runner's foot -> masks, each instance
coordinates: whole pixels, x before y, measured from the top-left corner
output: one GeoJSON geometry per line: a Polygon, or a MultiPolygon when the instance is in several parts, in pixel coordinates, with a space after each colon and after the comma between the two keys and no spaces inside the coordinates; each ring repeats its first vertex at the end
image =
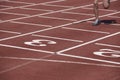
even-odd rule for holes
{"type": "Polygon", "coordinates": [[[91,25],[96,26],[100,24],[100,20],[98,19],[96,19],[94,23],[91,25]]]}

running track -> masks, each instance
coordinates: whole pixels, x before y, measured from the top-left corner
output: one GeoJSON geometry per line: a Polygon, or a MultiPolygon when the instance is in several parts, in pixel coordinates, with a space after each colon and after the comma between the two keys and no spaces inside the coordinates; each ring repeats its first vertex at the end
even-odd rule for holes
{"type": "Polygon", "coordinates": [[[111,0],[111,6],[108,10],[102,8],[102,0],[99,0],[99,5],[100,17],[102,21],[101,25],[97,26],[91,26],[94,20],[93,5],[93,0],[1,0],[0,3],[0,80],[120,80],[120,10],[119,6],[120,0],[111,0]]]}

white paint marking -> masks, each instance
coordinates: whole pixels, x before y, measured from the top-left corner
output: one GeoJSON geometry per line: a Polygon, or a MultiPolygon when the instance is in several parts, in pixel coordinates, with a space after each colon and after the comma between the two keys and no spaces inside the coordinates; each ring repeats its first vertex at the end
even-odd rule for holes
{"type": "MultiPolygon", "coordinates": [[[[120,13],[120,11],[116,12],[104,15],[98,17],[100,17],[100,18],[104,17],[109,16],[120,13]]],[[[85,20],[88,21],[94,19],[95,17],[91,18],[85,20]]],[[[79,23],[79,21],[75,22],[73,23],[79,23]]]]}
{"type": "MultiPolygon", "coordinates": [[[[79,23],[90,20],[94,19],[94,17],[92,18],[86,19],[78,21],[72,23],[68,23],[63,25],[58,26],[46,29],[36,31],[24,34],[20,35],[7,38],[3,39],[0,40],[1,41],[15,38],[24,36],[36,33],[45,31],[58,28],[63,27],[74,24],[79,23]]],[[[103,17],[115,14],[120,13],[120,10],[119,12],[107,14],[108,15],[99,16],[102,17],[103,17]]],[[[25,16],[24,18],[26,18],[25,16]]],[[[35,16],[36,16],[36,15],[35,14],[35,16]]],[[[37,16],[38,16],[38,15],[37,14],[37,16]]],[[[40,15],[39,14],[39,16],[40,16],[40,15]]],[[[9,21],[9,20],[8,19],[8,21],[9,21]]],[[[11,20],[10,19],[10,21],[11,21],[11,20]]],[[[76,47],[77,47],[77,46],[76,45],[76,47]]],[[[78,47],[79,47],[79,46],[78,45],[78,47]]]]}
{"type": "Polygon", "coordinates": [[[111,47],[120,48],[120,46],[116,45],[107,44],[101,43],[94,43],[97,45],[106,46],[111,47]]]}
{"type": "Polygon", "coordinates": [[[13,21],[9,21],[12,23],[24,24],[29,25],[40,26],[47,27],[51,27],[53,26],[47,25],[39,24],[29,23],[21,22],[13,21]]]}
{"type": "MultiPolygon", "coordinates": [[[[117,12],[117,10],[113,10],[107,9],[100,9],[98,10],[104,11],[113,12],[117,12]]],[[[83,9],[93,10],[93,8],[84,7],[83,9]]]]}
{"type": "Polygon", "coordinates": [[[85,59],[90,60],[103,62],[115,64],[120,64],[119,62],[110,61],[98,59],[85,57],[73,55],[65,54],[62,53],[76,48],[77,48],[90,44],[100,40],[108,38],[116,35],[120,34],[120,32],[116,32],[116,33],[111,34],[97,39],[87,42],[84,43],[76,46],[65,49],[57,52],[58,55],[61,55],[71,57],[85,59]]]}
{"type": "Polygon", "coordinates": [[[67,0],[54,0],[56,1],[52,1],[41,3],[44,4],[48,4],[60,2],[65,1],[67,0]]]}
{"type": "Polygon", "coordinates": [[[120,34],[120,32],[117,32],[112,34],[99,38],[98,38],[94,40],[86,42],[82,44],[72,47],[59,51],[56,53],[61,54],[63,52],[71,50],[77,48],[90,44],[95,42],[98,41],[111,37],[116,35],[120,34]]]}
{"type": "Polygon", "coordinates": [[[30,46],[39,47],[47,47],[47,45],[54,45],[58,43],[56,42],[51,40],[43,39],[33,39],[35,40],[29,41],[23,43],[30,46]],[[42,43],[45,42],[47,43],[42,43]]]}
{"type": "Polygon", "coordinates": [[[80,13],[67,11],[66,12],[62,12],[60,13],[72,14],[82,15],[86,15],[93,16],[95,15],[93,14],[81,13],[80,13]]]}
{"type": "Polygon", "coordinates": [[[26,4],[35,4],[33,3],[24,2],[16,1],[12,1],[8,0],[7,2],[17,3],[26,4]]]}
{"type": "MultiPolygon", "coordinates": [[[[40,30],[28,33],[17,36],[15,36],[7,38],[0,40],[1,41],[15,38],[25,36],[30,34],[34,34],[35,33],[49,30],[57,28],[66,26],[78,23],[90,20],[95,19],[93,18],[95,17],[83,20],[78,21],[73,23],[69,23],[62,25],[51,28],[40,30]]],[[[73,9],[82,7],[89,6],[89,5],[83,5],[85,6],[81,6],[73,8],[66,9],[52,12],[44,14],[40,14],[42,15],[45,15],[55,13],[64,11],[73,9]]],[[[108,15],[99,16],[102,17],[109,16],[115,14],[120,13],[120,10],[119,12],[107,14],[108,15]]],[[[26,17],[14,19],[13,20],[15,20],[27,18],[38,16],[41,16],[39,15],[33,15],[35,16],[26,17]]],[[[11,20],[7,20],[10,21],[11,21],[11,20]]],[[[91,5],[93,4],[89,4],[91,5]]]]}
{"type": "Polygon", "coordinates": [[[38,16],[40,17],[53,19],[63,20],[72,21],[78,21],[76,19],[72,19],[62,18],[54,17],[42,16],[38,16]]]}
{"type": "Polygon", "coordinates": [[[45,29],[40,30],[27,33],[15,36],[2,39],[0,39],[0,41],[2,41],[12,39],[24,36],[29,35],[36,33],[45,31],[58,28],[61,27],[71,25],[73,23],[70,23],[66,24],[58,26],[45,29]]]}
{"type": "Polygon", "coordinates": [[[10,33],[15,34],[21,34],[23,33],[17,32],[10,31],[4,30],[0,30],[0,32],[10,33]]]}
{"type": "Polygon", "coordinates": [[[86,57],[73,55],[67,54],[59,54],[61,53],[57,54],[60,55],[70,57],[81,59],[91,60],[92,61],[96,61],[108,63],[116,64],[120,65],[120,62],[117,62],[105,60],[93,58],[86,57]]]}
{"type": "Polygon", "coordinates": [[[42,4],[48,6],[58,7],[69,8],[74,7],[72,6],[67,6],[59,5],[47,4],[42,4]]]}
{"type": "Polygon", "coordinates": [[[93,54],[98,56],[110,58],[118,58],[116,59],[120,58],[120,51],[116,50],[108,49],[100,49],[100,50],[93,52],[93,54]],[[107,55],[108,54],[110,55],[107,55]]]}
{"type": "MultiPolygon", "coordinates": [[[[0,4],[1,7],[9,7],[9,8],[13,6],[9,6],[0,4]]],[[[0,10],[1,10],[1,9],[0,8],[0,10]]]]}
{"type": "Polygon", "coordinates": [[[62,40],[70,41],[75,42],[79,42],[80,43],[84,41],[70,39],[62,38],[57,37],[47,36],[42,35],[32,34],[32,36],[42,37],[49,38],[57,39],[62,40]]]}
{"type": "Polygon", "coordinates": [[[32,10],[41,11],[47,11],[49,12],[54,11],[52,10],[40,9],[28,8],[25,7],[20,9],[32,10]]]}
{"type": "MultiPolygon", "coordinates": [[[[61,10],[50,12],[45,13],[41,14],[34,15],[25,17],[13,19],[4,21],[2,22],[6,22],[14,20],[18,20],[28,18],[32,18],[33,17],[46,15],[54,13],[63,12],[69,10],[80,8],[87,6],[90,6],[88,5],[83,5],[85,6],[81,6],[70,8],[61,10]]],[[[21,7],[16,7],[16,8],[20,8],[21,7]]],[[[38,3],[37,5],[39,5],[38,3]]],[[[91,3],[90,5],[92,5],[91,3]]],[[[29,6],[31,6],[30,4],[29,6]]],[[[25,5],[25,7],[26,7],[26,6],[25,5]]],[[[28,6],[27,5],[27,7],[28,7],[28,6]]],[[[10,7],[10,9],[11,9],[11,8],[10,7]]],[[[93,17],[93,19],[94,19],[94,18],[93,17]]],[[[89,19],[88,18],[88,20],[89,20],[89,19]]],[[[91,20],[91,19],[90,18],[90,20],[91,20]]],[[[14,9],[15,9],[15,8],[14,8],[14,9]]]]}
{"type": "Polygon", "coordinates": [[[31,61],[27,62],[17,65],[14,67],[10,68],[0,71],[0,75],[1,74],[12,71],[13,70],[20,68],[29,64],[34,62],[35,61],[31,61]]]}
{"type": "Polygon", "coordinates": [[[108,32],[99,31],[89,30],[83,29],[71,28],[67,27],[63,27],[61,28],[71,30],[82,31],[95,33],[107,34],[111,34],[108,32]]]}
{"type": "MultiPolygon", "coordinates": [[[[5,69],[7,70],[0,71],[0,75],[1,74],[12,71],[13,70],[15,70],[22,67],[32,63],[37,61],[29,61],[24,63],[23,63],[19,65],[15,66],[11,68],[5,69]]],[[[53,55],[46,55],[48,56],[44,56],[39,59],[42,59],[47,58],[53,55]]],[[[0,57],[2,60],[2,58],[6,59],[10,59],[11,58],[4,57],[0,57]]]]}
{"type": "Polygon", "coordinates": [[[120,66],[114,65],[100,64],[93,63],[81,62],[74,61],[62,60],[56,60],[44,59],[32,58],[28,58],[14,57],[7,57],[3,56],[5,57],[0,56],[0,58],[1,58],[5,59],[3,58],[7,59],[11,59],[20,60],[33,61],[39,61],[50,62],[59,63],[72,64],[81,65],[82,64],[83,65],[96,66],[109,67],[116,68],[120,68],[120,66]]]}
{"type": "MultiPolygon", "coordinates": [[[[29,48],[22,47],[18,46],[14,46],[5,44],[0,44],[0,46],[8,47],[13,48],[25,50],[33,51],[37,52],[42,52],[51,54],[55,54],[55,52],[48,51],[42,50],[40,50],[29,48]]],[[[40,53],[38,53],[38,54],[39,54],[40,53]]]]}
{"type": "Polygon", "coordinates": [[[34,6],[42,4],[43,3],[37,3],[39,4],[36,3],[34,4],[25,5],[21,6],[13,7],[12,6],[8,8],[4,9],[0,9],[3,10],[11,9],[22,8],[27,7],[34,6]]]}
{"type": "Polygon", "coordinates": [[[9,14],[15,15],[19,15],[24,17],[25,16],[31,16],[27,14],[16,13],[8,12],[1,11],[3,12],[0,12],[0,13],[9,14]]]}
{"type": "MultiPolygon", "coordinates": [[[[80,6],[66,9],[55,11],[41,14],[34,15],[20,18],[13,19],[4,21],[2,22],[7,22],[13,20],[18,20],[28,18],[36,17],[37,16],[41,16],[45,15],[59,12],[63,12],[69,10],[80,8],[85,7],[92,5],[94,4],[90,4],[88,5],[80,6]]],[[[115,13],[111,13],[106,15],[100,16],[103,17],[113,15],[119,13],[120,13],[120,11],[119,11],[115,13]]],[[[90,18],[85,20],[86,21],[87,20],[91,20],[95,18],[90,18]]],[[[79,23],[79,21],[78,21],[74,23],[79,23]]],[[[101,3],[101,2],[100,1],[100,3],[101,3]]],[[[81,22],[81,21],[80,20],[80,22],[81,22]]]]}

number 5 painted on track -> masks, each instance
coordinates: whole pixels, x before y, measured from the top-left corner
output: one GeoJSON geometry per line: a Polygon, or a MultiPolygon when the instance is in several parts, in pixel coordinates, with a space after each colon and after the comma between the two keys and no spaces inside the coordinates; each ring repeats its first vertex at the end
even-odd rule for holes
{"type": "Polygon", "coordinates": [[[100,49],[100,50],[93,53],[94,54],[100,56],[113,58],[120,58],[120,51],[109,49],[100,49]]]}
{"type": "Polygon", "coordinates": [[[51,40],[41,39],[35,39],[37,40],[33,40],[29,42],[24,42],[24,44],[32,46],[36,46],[40,47],[43,46],[47,46],[49,44],[56,44],[56,42],[51,40]],[[43,42],[47,42],[48,43],[43,43],[43,42]]]}

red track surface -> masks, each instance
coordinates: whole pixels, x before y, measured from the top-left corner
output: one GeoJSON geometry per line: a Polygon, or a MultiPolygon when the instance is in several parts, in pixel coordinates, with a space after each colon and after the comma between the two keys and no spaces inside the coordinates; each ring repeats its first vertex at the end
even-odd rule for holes
{"type": "Polygon", "coordinates": [[[91,25],[94,19],[94,15],[92,7],[93,7],[93,0],[2,0],[0,3],[0,80],[120,80],[120,10],[119,6],[120,0],[111,0],[111,7],[107,10],[103,9],[101,2],[103,0],[99,0],[100,14],[101,19],[104,23],[96,27],[92,26],[91,25]],[[115,21],[117,23],[110,24],[111,21],[115,21]]]}

